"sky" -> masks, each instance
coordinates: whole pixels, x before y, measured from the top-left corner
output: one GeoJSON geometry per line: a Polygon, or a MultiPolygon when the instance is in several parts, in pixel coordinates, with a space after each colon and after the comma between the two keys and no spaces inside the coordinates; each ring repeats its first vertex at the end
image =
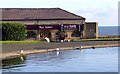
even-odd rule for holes
{"type": "Polygon", "coordinates": [[[54,8],[58,7],[64,9],[68,11],[84,17],[86,18],[86,22],[96,22],[100,23],[97,25],[102,26],[118,26],[118,4],[119,0],[0,0],[0,8],[54,8]]]}

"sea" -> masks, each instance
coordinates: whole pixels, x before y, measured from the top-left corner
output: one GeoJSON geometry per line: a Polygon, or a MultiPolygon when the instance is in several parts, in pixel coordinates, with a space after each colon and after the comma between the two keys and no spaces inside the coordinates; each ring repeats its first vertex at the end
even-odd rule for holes
{"type": "Polygon", "coordinates": [[[120,36],[119,30],[120,32],[120,26],[99,26],[98,29],[98,35],[101,36],[120,36]]]}

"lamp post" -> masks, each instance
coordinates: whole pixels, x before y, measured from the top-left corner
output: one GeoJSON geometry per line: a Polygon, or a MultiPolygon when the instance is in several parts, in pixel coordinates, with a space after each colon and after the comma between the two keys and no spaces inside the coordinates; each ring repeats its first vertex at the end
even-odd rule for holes
{"type": "Polygon", "coordinates": [[[80,24],[78,22],[79,30],[80,32],[80,24]]]}
{"type": "Polygon", "coordinates": [[[61,24],[61,31],[64,31],[64,26],[65,25],[61,24]]]}
{"type": "MultiPolygon", "coordinates": [[[[38,40],[40,40],[40,32],[38,28],[36,38],[38,40]]],[[[36,20],[35,25],[39,25],[38,22],[39,24],[39,20],[36,20]]]]}

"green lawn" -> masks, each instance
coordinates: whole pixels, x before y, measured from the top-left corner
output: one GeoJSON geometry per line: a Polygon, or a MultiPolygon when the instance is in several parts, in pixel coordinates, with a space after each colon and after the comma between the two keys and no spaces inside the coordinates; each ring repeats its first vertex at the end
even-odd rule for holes
{"type": "MultiPolygon", "coordinates": [[[[0,41],[0,44],[35,44],[48,43],[47,41],[0,41]]],[[[105,40],[103,41],[108,40],[120,40],[120,38],[100,38],[98,39],[86,39],[74,40],[75,41],[97,41],[95,40],[100,41],[101,41],[105,40]]]]}
{"type": "Polygon", "coordinates": [[[49,43],[46,41],[0,41],[0,44],[36,44],[45,43],[49,43]]]}
{"type": "Polygon", "coordinates": [[[100,38],[96,39],[86,39],[74,40],[75,41],[102,41],[105,40],[103,41],[107,40],[105,41],[110,40],[120,40],[120,38],[100,38]]]}

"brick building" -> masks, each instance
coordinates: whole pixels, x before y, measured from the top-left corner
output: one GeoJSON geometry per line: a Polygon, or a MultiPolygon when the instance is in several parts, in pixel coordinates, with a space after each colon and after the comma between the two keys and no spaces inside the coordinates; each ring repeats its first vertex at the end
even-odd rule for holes
{"type": "Polygon", "coordinates": [[[67,39],[84,38],[94,38],[98,37],[98,23],[96,22],[85,22],[86,18],[83,17],[67,11],[60,8],[2,8],[2,22],[17,22],[22,23],[26,25],[26,28],[28,32],[28,36],[32,37],[36,37],[37,39],[41,39],[45,37],[46,36],[50,38],[52,40],[53,40],[57,39],[57,35],[58,35],[60,31],[64,31],[64,32],[66,36],[65,38],[67,39]]]}

